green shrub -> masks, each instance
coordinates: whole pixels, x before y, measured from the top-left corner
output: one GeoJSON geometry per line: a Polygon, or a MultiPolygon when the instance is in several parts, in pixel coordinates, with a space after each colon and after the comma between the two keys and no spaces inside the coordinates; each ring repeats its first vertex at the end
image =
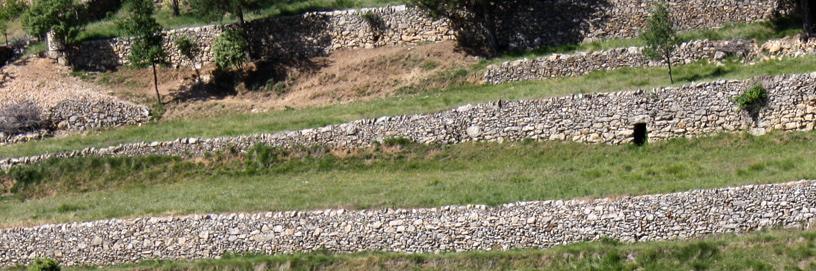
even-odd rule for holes
{"type": "Polygon", "coordinates": [[[382,144],[386,146],[405,146],[413,144],[414,142],[412,139],[404,137],[390,137],[384,139],[382,144]]]}
{"type": "Polygon", "coordinates": [[[197,43],[189,37],[185,35],[186,36],[180,36],[174,41],[176,47],[183,56],[192,62],[194,62],[199,53],[200,49],[197,43]]]}
{"type": "Polygon", "coordinates": [[[755,85],[740,95],[734,98],[735,103],[742,109],[747,111],[752,114],[757,114],[760,109],[767,103],[768,98],[768,94],[766,89],[761,85],[755,85]]]}
{"type": "Polygon", "coordinates": [[[37,258],[28,266],[27,270],[30,271],[60,271],[61,269],[58,262],[56,260],[48,258],[37,258]]]}
{"type": "Polygon", "coordinates": [[[248,46],[246,40],[243,35],[239,30],[229,29],[222,33],[216,40],[213,45],[213,52],[216,64],[221,69],[238,69],[247,59],[246,51],[248,46]]]}

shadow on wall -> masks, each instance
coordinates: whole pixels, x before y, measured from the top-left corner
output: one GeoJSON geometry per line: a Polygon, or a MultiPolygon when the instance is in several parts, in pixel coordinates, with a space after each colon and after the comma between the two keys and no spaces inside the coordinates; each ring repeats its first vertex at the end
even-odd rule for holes
{"type": "Polygon", "coordinates": [[[288,71],[295,69],[301,72],[307,72],[319,69],[326,66],[326,63],[318,62],[312,58],[328,55],[332,45],[332,37],[329,32],[331,29],[329,16],[322,14],[312,14],[304,17],[297,16],[276,18],[252,21],[249,25],[249,33],[265,33],[261,35],[256,34],[250,36],[250,45],[253,49],[253,59],[257,59],[254,70],[248,73],[245,83],[248,89],[257,89],[268,86],[276,82],[285,82],[288,78],[288,71]],[[268,20],[275,20],[269,23],[268,20]]]}
{"type": "Polygon", "coordinates": [[[557,0],[510,0],[497,3],[489,12],[493,19],[489,21],[479,22],[480,18],[469,15],[459,14],[465,18],[458,18],[453,20],[453,26],[457,33],[457,37],[461,47],[471,54],[482,55],[491,54],[485,51],[485,46],[488,42],[489,29],[493,29],[497,52],[506,52],[526,50],[552,45],[577,43],[583,41],[591,29],[596,28],[607,20],[608,14],[603,11],[611,8],[611,4],[606,0],[561,1],[557,0]]]}
{"type": "Polygon", "coordinates": [[[115,39],[107,39],[103,40],[96,40],[85,42],[79,46],[73,47],[70,54],[71,66],[76,69],[90,71],[110,71],[115,70],[122,63],[119,63],[119,55],[114,51],[115,39]]]}

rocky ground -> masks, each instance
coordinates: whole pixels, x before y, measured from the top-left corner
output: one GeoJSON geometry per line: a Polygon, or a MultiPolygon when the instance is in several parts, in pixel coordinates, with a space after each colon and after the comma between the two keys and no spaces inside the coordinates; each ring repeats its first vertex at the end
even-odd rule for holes
{"type": "Polygon", "coordinates": [[[56,64],[52,60],[41,58],[26,58],[3,67],[0,71],[1,78],[0,83],[0,105],[26,100],[33,101],[44,109],[51,108],[63,101],[71,99],[111,100],[115,98],[106,94],[105,90],[100,86],[83,81],[70,75],[70,69],[56,64]]]}

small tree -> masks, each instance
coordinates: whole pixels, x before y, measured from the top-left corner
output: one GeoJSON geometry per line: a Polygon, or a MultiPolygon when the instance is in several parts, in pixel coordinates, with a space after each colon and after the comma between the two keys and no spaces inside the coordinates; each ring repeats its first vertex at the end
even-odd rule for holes
{"type": "Polygon", "coordinates": [[[674,84],[672,72],[672,57],[675,49],[679,42],[670,17],[669,9],[665,2],[658,2],[655,6],[649,18],[647,19],[646,28],[640,37],[646,42],[646,47],[645,54],[652,59],[658,59],[667,62],[669,72],[670,82],[674,84]]]}
{"type": "Polygon", "coordinates": [[[6,0],[0,7],[0,30],[3,34],[6,46],[10,45],[9,44],[8,33],[8,23],[12,20],[17,18],[25,11],[27,7],[25,3],[21,0],[6,0]]]}
{"type": "Polygon", "coordinates": [[[225,70],[228,69],[238,69],[246,62],[247,58],[246,51],[247,43],[240,32],[232,29],[228,29],[221,34],[216,40],[213,45],[213,51],[215,62],[219,69],[225,70]]]}
{"type": "Polygon", "coordinates": [[[153,70],[154,86],[158,103],[163,104],[158,88],[157,71],[156,67],[157,65],[166,63],[167,56],[163,46],[163,42],[162,27],[155,20],[153,16],[154,12],[154,5],[152,0],[130,0],[127,15],[119,24],[124,33],[130,36],[132,44],[130,54],[128,58],[132,66],[139,68],[151,66],[153,70]]]}
{"type": "Polygon", "coordinates": [[[79,16],[80,7],[71,0],[40,0],[35,2],[32,6],[22,14],[22,18],[23,26],[29,34],[42,38],[50,31],[54,31],[54,38],[67,47],[71,47],[82,29],[83,23],[79,16]]]}
{"type": "Polygon", "coordinates": [[[183,56],[189,60],[200,81],[200,74],[196,61],[201,50],[198,44],[188,36],[179,36],[175,41],[176,48],[178,49],[182,56],[183,56]]]}

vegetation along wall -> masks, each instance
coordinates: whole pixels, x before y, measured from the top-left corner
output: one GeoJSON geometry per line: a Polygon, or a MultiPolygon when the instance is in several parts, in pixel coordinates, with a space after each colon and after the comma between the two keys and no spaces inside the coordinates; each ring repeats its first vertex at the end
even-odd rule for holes
{"type": "Polygon", "coordinates": [[[652,141],[680,137],[700,136],[723,132],[753,131],[760,132],[775,130],[792,131],[813,130],[816,123],[816,73],[752,79],[741,81],[719,81],[656,89],[594,94],[584,94],[525,101],[500,101],[476,105],[468,105],[437,113],[367,119],[313,129],[246,136],[205,139],[187,138],[164,142],[136,143],[103,148],[89,148],[85,150],[0,160],[0,169],[6,169],[16,165],[34,163],[47,159],[82,156],[124,156],[147,155],[199,156],[208,153],[230,149],[247,150],[258,143],[286,148],[319,145],[328,147],[353,149],[378,143],[390,138],[402,138],[421,143],[450,144],[471,141],[514,141],[527,139],[572,141],[591,143],[624,144],[633,143],[638,135],[652,141]],[[738,106],[734,99],[756,85],[762,85],[767,91],[767,99],[752,114],[738,106]]]}
{"type": "MultiPolygon", "coordinates": [[[[514,81],[537,80],[556,77],[584,75],[595,71],[610,70],[629,67],[641,67],[666,66],[665,60],[653,60],[644,55],[644,47],[631,47],[591,52],[583,52],[568,54],[554,54],[533,59],[522,59],[489,66],[484,76],[485,83],[498,84],[514,81]]],[[[672,64],[686,64],[698,61],[722,61],[728,58],[743,61],[759,61],[765,58],[770,58],[807,55],[816,53],[816,41],[803,42],[797,38],[785,38],[768,41],[760,45],[753,41],[741,40],[733,40],[717,41],[701,40],[682,43],[672,57],[672,64]]]]}
{"type": "Polygon", "coordinates": [[[661,195],[592,200],[577,200],[516,203],[494,207],[478,206],[447,207],[423,209],[371,210],[364,211],[332,210],[272,213],[208,215],[99,221],[0,230],[0,267],[26,264],[39,255],[54,258],[66,265],[104,265],[134,262],[152,259],[193,259],[218,257],[226,253],[289,253],[324,249],[337,252],[386,251],[417,253],[477,250],[504,250],[516,248],[542,248],[608,237],[625,241],[644,241],[688,238],[717,233],[736,233],[776,227],[808,227],[813,222],[816,209],[816,181],[803,181],[788,184],[756,185],[733,188],[694,191],[661,195]]]}
{"type": "MultiPolygon", "coordinates": [[[[308,13],[303,15],[271,18],[250,22],[251,45],[260,56],[276,60],[287,60],[324,54],[334,50],[346,48],[368,48],[380,46],[407,45],[453,39],[457,36],[448,21],[431,18],[426,12],[411,7],[394,6],[390,7],[355,10],[308,13]]],[[[639,33],[654,1],[646,0],[547,0],[543,1],[529,1],[508,7],[500,7],[502,14],[498,28],[497,41],[501,47],[510,50],[535,48],[546,45],[573,43],[591,39],[618,37],[632,37],[639,33]]],[[[784,0],[669,0],[677,25],[681,29],[692,29],[716,27],[729,23],[764,21],[780,14],[786,14],[789,9],[784,0]]],[[[72,58],[72,62],[79,67],[98,69],[109,68],[126,63],[126,57],[129,51],[129,42],[122,38],[87,42],[82,44],[72,58]]],[[[222,27],[216,26],[199,27],[167,31],[166,47],[171,50],[171,62],[175,65],[189,65],[175,49],[173,44],[174,36],[189,35],[199,42],[204,50],[199,60],[210,63],[212,58],[209,48],[215,37],[222,32],[222,27]]]]}

